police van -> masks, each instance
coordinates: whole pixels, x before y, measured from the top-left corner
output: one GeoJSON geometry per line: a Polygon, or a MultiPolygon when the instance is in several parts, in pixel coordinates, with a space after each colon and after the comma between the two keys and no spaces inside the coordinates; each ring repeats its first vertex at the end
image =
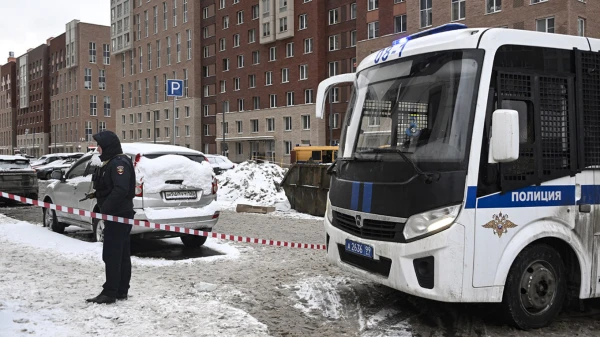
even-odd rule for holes
{"type": "Polygon", "coordinates": [[[338,158],[330,169],[332,175],[325,221],[327,260],[346,270],[409,294],[445,302],[501,302],[511,323],[522,329],[540,328],[549,325],[561,310],[567,297],[588,298],[600,296],[600,134],[600,40],[589,38],[501,28],[469,28],[459,24],[448,24],[397,40],[392,45],[369,56],[360,63],[356,73],[339,75],[326,79],[319,85],[316,113],[322,119],[328,90],[342,83],[353,83],[353,93],[344,121],[338,158]]]}

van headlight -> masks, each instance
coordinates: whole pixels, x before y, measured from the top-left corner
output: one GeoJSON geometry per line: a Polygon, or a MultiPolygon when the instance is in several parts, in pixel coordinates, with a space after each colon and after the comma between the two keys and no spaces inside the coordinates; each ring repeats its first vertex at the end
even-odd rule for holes
{"type": "Polygon", "coordinates": [[[434,210],[414,215],[409,218],[406,223],[403,232],[406,240],[411,241],[440,232],[450,227],[458,216],[461,205],[455,205],[434,210]]]}
{"type": "Polygon", "coordinates": [[[327,196],[326,213],[327,219],[331,224],[333,219],[331,203],[329,197],[329,193],[327,196]]]}

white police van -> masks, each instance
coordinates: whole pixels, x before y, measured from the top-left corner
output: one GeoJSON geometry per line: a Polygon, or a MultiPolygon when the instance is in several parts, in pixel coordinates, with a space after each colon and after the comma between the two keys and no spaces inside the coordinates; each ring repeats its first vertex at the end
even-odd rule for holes
{"type": "Polygon", "coordinates": [[[401,39],[363,60],[355,73],[331,77],[320,84],[317,99],[317,116],[322,118],[328,90],[341,83],[353,82],[353,93],[344,122],[338,160],[329,168],[332,175],[325,224],[328,261],[357,274],[410,294],[444,302],[502,302],[511,322],[522,329],[539,328],[547,325],[556,317],[569,295],[583,299],[600,296],[600,170],[596,170],[600,163],[600,40],[564,35],[498,28],[471,29],[459,24],[448,24],[401,39]]]}

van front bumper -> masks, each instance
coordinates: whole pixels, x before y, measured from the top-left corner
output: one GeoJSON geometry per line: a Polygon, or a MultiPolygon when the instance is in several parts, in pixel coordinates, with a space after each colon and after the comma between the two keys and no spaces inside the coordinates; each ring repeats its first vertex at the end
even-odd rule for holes
{"type": "Polygon", "coordinates": [[[456,223],[449,228],[439,233],[413,242],[403,243],[371,240],[358,237],[334,227],[325,216],[325,228],[327,236],[327,261],[340,267],[345,270],[376,282],[409,294],[429,299],[447,302],[461,302],[462,298],[464,262],[464,227],[456,223]],[[371,246],[373,250],[373,259],[345,251],[346,239],[371,246]]]}

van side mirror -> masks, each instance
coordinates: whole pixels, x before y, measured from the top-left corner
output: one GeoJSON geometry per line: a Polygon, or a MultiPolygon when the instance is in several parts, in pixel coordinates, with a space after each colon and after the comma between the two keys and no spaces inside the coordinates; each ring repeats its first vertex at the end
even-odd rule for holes
{"type": "Polygon", "coordinates": [[[519,118],[517,110],[499,109],[494,112],[492,118],[492,134],[488,162],[491,163],[502,163],[516,161],[519,157],[519,118]]]}
{"type": "Polygon", "coordinates": [[[54,170],[51,174],[51,178],[57,180],[63,180],[63,174],[61,170],[54,170]]]}
{"type": "Polygon", "coordinates": [[[328,95],[329,91],[335,86],[344,83],[353,83],[356,77],[356,73],[345,73],[338,75],[332,76],[326,79],[319,83],[317,91],[317,95],[315,103],[315,110],[316,118],[321,119],[325,116],[325,105],[328,95]]]}

